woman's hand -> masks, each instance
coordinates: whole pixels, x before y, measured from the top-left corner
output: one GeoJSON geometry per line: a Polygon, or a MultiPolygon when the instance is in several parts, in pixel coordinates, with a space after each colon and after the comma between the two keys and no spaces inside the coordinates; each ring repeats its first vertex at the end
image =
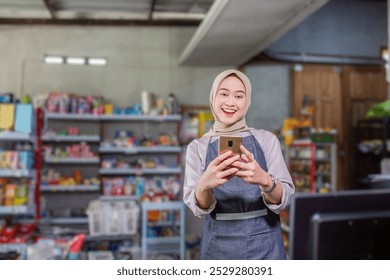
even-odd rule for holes
{"type": "Polygon", "coordinates": [[[239,169],[235,174],[235,176],[239,177],[243,180],[247,182],[255,185],[266,186],[272,185],[271,179],[267,172],[262,169],[255,159],[253,154],[248,151],[242,144],[240,147],[242,153],[241,157],[241,161],[236,161],[231,165],[239,169]]]}
{"type": "Polygon", "coordinates": [[[211,161],[206,170],[200,179],[199,186],[203,187],[203,190],[215,188],[225,183],[234,176],[234,175],[238,170],[238,168],[232,167],[233,163],[240,159],[239,155],[232,156],[232,151],[228,151],[218,156],[215,160],[211,161]]]}
{"type": "Polygon", "coordinates": [[[232,166],[233,163],[240,159],[239,155],[232,156],[232,151],[228,151],[216,157],[217,158],[210,162],[205,172],[201,177],[198,185],[195,190],[195,196],[199,207],[204,209],[208,209],[211,203],[212,196],[211,189],[218,187],[226,182],[233,177],[238,170],[238,168],[232,166]]]}

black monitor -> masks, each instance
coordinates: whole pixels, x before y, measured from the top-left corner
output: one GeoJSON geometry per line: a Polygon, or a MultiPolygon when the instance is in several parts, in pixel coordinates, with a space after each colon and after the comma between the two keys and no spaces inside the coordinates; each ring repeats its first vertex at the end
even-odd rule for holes
{"type": "Polygon", "coordinates": [[[346,191],[322,194],[318,193],[298,193],[293,197],[290,208],[289,258],[294,259],[390,259],[390,188],[377,190],[362,190],[346,191]]]}

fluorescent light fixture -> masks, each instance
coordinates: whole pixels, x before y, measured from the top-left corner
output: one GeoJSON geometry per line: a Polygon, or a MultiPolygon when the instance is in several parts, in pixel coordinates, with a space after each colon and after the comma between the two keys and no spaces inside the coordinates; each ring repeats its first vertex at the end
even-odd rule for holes
{"type": "Polygon", "coordinates": [[[90,58],[88,58],[88,65],[98,66],[102,66],[107,65],[108,62],[106,58],[102,58],[92,57],[90,58]]]}
{"type": "Polygon", "coordinates": [[[76,65],[82,65],[86,64],[86,59],[82,57],[68,57],[66,58],[66,62],[67,64],[76,65]]]}
{"type": "Polygon", "coordinates": [[[44,62],[47,64],[63,64],[64,62],[64,58],[60,56],[45,56],[44,58],[44,62]]]}

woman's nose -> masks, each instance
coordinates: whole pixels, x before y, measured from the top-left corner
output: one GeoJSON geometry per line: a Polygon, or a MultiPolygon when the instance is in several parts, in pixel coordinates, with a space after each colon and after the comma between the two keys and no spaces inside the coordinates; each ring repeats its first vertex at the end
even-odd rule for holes
{"type": "Polygon", "coordinates": [[[233,98],[229,96],[225,101],[225,104],[228,106],[234,106],[235,102],[234,104],[234,98],[233,98]]]}

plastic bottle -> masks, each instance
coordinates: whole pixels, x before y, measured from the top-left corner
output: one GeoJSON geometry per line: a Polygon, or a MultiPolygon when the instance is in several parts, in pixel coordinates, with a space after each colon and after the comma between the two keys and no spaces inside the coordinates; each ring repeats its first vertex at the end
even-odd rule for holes
{"type": "Polygon", "coordinates": [[[180,106],[178,101],[174,93],[170,93],[168,97],[169,111],[170,114],[180,114],[180,106]]]}

